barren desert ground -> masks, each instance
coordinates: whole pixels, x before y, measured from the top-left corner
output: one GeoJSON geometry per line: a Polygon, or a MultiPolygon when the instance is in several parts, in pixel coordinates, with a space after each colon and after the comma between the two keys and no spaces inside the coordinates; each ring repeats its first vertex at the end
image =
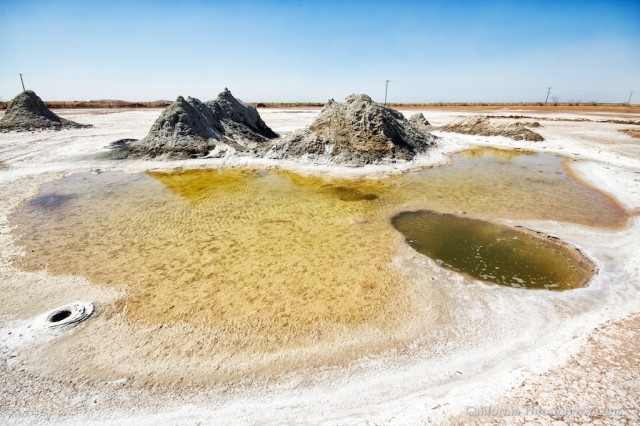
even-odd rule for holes
{"type": "MultiPolygon", "coordinates": [[[[421,110],[441,139],[435,149],[413,161],[356,168],[238,157],[179,160],[111,159],[107,145],[119,139],[145,137],[161,109],[56,109],[61,117],[95,126],[87,129],[0,134],[0,424],[155,424],[318,424],[640,424],[640,335],[640,139],[625,131],[640,128],[639,108],[582,108],[426,108],[421,110]],[[258,342],[248,338],[269,319],[258,320],[253,331],[238,326],[215,329],[199,322],[143,321],[134,314],[127,282],[92,282],[91,273],[57,264],[57,252],[47,253],[46,261],[29,258],[14,215],[45,187],[80,172],[96,177],[114,172],[133,176],[204,167],[296,172],[296,176],[367,180],[373,189],[379,182],[425,167],[448,168],[454,154],[480,146],[560,155],[568,175],[618,207],[624,220],[613,226],[496,213],[489,207],[476,216],[510,226],[519,226],[554,236],[578,249],[594,263],[596,272],[586,287],[564,291],[528,290],[488,284],[440,267],[437,263],[413,250],[386,222],[379,224],[384,241],[367,232],[377,223],[353,203],[335,238],[362,233],[362,243],[371,246],[371,276],[380,280],[364,290],[376,308],[341,323],[305,334],[304,324],[292,326],[291,342],[280,330],[258,342]],[[524,122],[540,122],[535,130],[546,140],[534,142],[442,132],[437,128],[463,116],[480,113],[493,116],[522,116],[524,122]],[[38,320],[44,312],[77,300],[91,301],[97,309],[92,317],[62,334],[37,328],[38,320]]],[[[316,108],[259,109],[264,122],[282,136],[309,125],[320,111],[316,108]]],[[[93,252],[80,266],[110,261],[110,257],[93,252]]],[[[54,233],[57,222],[44,211],[41,219],[54,233]]],[[[277,223],[281,218],[271,210],[258,218],[277,223]]],[[[424,209],[430,206],[404,201],[403,209],[424,209]]],[[[82,235],[64,249],[74,251],[84,242],[82,235]]],[[[244,259],[241,252],[229,258],[238,264],[244,259]]],[[[347,295],[335,307],[346,310],[347,295]]],[[[362,271],[354,267],[351,271],[354,281],[362,271]]],[[[338,223],[331,215],[319,223],[338,223]]],[[[544,194],[529,194],[544,204],[544,194]]],[[[120,217],[124,236],[128,218],[120,217]]],[[[95,221],[99,225],[103,212],[96,212],[95,221]]],[[[314,218],[306,209],[299,215],[314,218]]],[[[417,111],[399,109],[407,116],[417,111]]],[[[136,267],[123,261],[121,268],[136,267]]],[[[360,267],[369,260],[357,258],[360,267]]]]}

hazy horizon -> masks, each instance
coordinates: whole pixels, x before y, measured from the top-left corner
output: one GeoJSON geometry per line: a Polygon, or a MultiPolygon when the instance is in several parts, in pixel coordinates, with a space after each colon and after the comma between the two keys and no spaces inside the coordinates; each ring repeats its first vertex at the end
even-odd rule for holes
{"type": "Polygon", "coordinates": [[[23,73],[26,87],[47,100],[120,99],[130,101],[174,100],[178,95],[210,100],[227,86],[237,97],[249,102],[324,102],[330,98],[341,99],[352,93],[366,93],[379,102],[384,100],[385,81],[389,79],[388,101],[394,103],[476,102],[544,102],[548,87],[552,87],[549,100],[624,103],[634,90],[633,104],[640,99],[640,3],[631,1],[537,2],[478,1],[436,2],[327,1],[323,2],[267,1],[212,2],[202,1],[142,1],[136,2],[22,1],[6,0],[0,4],[0,25],[6,34],[0,41],[0,97],[6,102],[22,91],[18,74],[23,73]]]}

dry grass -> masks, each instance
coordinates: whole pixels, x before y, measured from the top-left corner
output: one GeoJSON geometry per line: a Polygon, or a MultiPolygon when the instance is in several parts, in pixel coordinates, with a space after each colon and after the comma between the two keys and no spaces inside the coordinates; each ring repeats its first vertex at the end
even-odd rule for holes
{"type": "MultiPolygon", "coordinates": [[[[136,102],[114,101],[46,101],[45,104],[48,108],[54,109],[69,108],[75,109],[100,108],[163,108],[169,106],[171,102],[157,101],[159,102],[136,102]]],[[[0,102],[0,110],[8,108],[10,102],[0,102]]]]}
{"type": "Polygon", "coordinates": [[[423,110],[462,111],[476,112],[485,111],[507,111],[511,110],[520,112],[527,111],[541,113],[561,112],[564,113],[596,113],[600,112],[615,113],[633,113],[640,114],[640,105],[604,104],[573,104],[545,105],[534,103],[452,103],[448,104],[444,103],[439,103],[435,104],[388,104],[396,109],[423,110]]]}
{"type": "MultiPolygon", "coordinates": [[[[516,120],[529,119],[543,121],[552,121],[575,122],[589,122],[604,123],[615,124],[636,125],[640,125],[640,120],[626,120],[614,119],[596,120],[584,118],[572,118],[550,117],[537,117],[521,115],[487,115],[486,118],[493,119],[512,119],[516,120]]],[[[539,123],[536,125],[532,124],[524,124],[530,127],[539,127],[539,123]]],[[[634,129],[626,129],[629,130],[634,131],[634,129]]]]}
{"type": "MultiPolygon", "coordinates": [[[[391,103],[387,105],[395,109],[414,110],[443,110],[468,111],[472,112],[481,111],[512,110],[538,112],[581,112],[640,113],[640,105],[581,103],[550,105],[544,105],[540,103],[391,103]]],[[[111,101],[48,101],[44,103],[50,108],[164,108],[172,103],[167,101],[143,102],[111,101]]],[[[250,105],[260,108],[285,108],[289,109],[302,108],[320,108],[325,104],[322,102],[249,102],[250,105]]],[[[0,110],[8,108],[9,102],[0,102],[0,110]]]]}
{"type": "MultiPolygon", "coordinates": [[[[640,113],[640,105],[608,104],[586,103],[559,104],[557,105],[544,105],[541,103],[388,103],[387,105],[395,109],[414,110],[471,111],[469,112],[506,110],[540,112],[598,112],[621,113],[640,113]]],[[[313,102],[294,102],[290,103],[251,103],[259,108],[320,108],[325,104],[313,102]]]]}

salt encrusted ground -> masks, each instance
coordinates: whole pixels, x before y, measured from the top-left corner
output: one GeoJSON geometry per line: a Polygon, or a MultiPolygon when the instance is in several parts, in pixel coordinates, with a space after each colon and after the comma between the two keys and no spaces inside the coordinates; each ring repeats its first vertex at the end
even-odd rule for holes
{"type": "Polygon", "coordinates": [[[463,415],[448,419],[445,423],[458,424],[521,425],[550,423],[555,425],[572,424],[634,424],[638,422],[640,382],[637,373],[640,362],[640,315],[635,314],[622,321],[608,322],[598,328],[588,337],[585,345],[566,362],[540,375],[526,378],[504,397],[483,405],[466,407],[463,415]]]}
{"type": "MultiPolygon", "coordinates": [[[[533,292],[515,292],[468,282],[452,273],[440,270],[410,249],[401,247],[395,264],[426,284],[434,279],[444,284],[458,306],[451,304],[452,313],[459,315],[460,327],[450,330],[451,344],[409,357],[358,360],[350,370],[333,371],[261,388],[231,387],[223,390],[142,388],[131,386],[126,378],[96,379],[109,372],[96,372],[94,377],[71,371],[47,371],[48,360],[40,354],[55,353],[56,342],[73,342],[82,363],[82,336],[88,332],[126,343],[126,326],[117,318],[95,317],[65,337],[35,335],[28,327],[32,318],[52,308],[80,298],[107,305],[120,295],[96,286],[81,277],[52,277],[45,272],[27,273],[12,268],[8,259],[21,250],[14,245],[6,216],[22,201],[35,194],[42,183],[79,171],[118,170],[133,173],[147,170],[202,165],[235,165],[274,166],[273,161],[236,159],[172,161],[110,161],[105,146],[118,139],[144,137],[160,110],[59,110],[61,117],[95,125],[92,129],[0,135],[0,324],[0,424],[64,422],[167,424],[287,423],[298,422],[339,424],[365,422],[398,424],[438,422],[491,424],[575,422],[640,423],[638,400],[638,314],[640,310],[640,221],[636,215],[624,229],[609,230],[552,222],[511,222],[558,236],[584,250],[597,264],[601,272],[586,289],[549,295],[533,292]],[[525,409],[541,407],[533,416],[492,416],[492,409],[525,409]],[[557,417],[559,411],[592,409],[588,417],[557,417]]],[[[612,195],[630,211],[640,212],[640,153],[637,140],[617,130],[626,125],[585,122],[545,122],[546,114],[526,113],[540,119],[543,142],[516,142],[502,137],[484,137],[435,132],[444,139],[441,148],[411,164],[357,169],[284,163],[278,165],[310,172],[346,175],[375,175],[403,171],[418,164],[446,163],[448,153],[471,146],[517,147],[561,154],[577,160],[570,165],[576,175],[612,195]]],[[[278,133],[287,133],[312,122],[319,110],[261,110],[264,121],[278,133]]],[[[436,127],[466,113],[424,111],[425,117],[436,127]]],[[[608,114],[591,114],[589,118],[615,118],[608,114]]],[[[580,117],[564,113],[563,117],[580,117]]]]}

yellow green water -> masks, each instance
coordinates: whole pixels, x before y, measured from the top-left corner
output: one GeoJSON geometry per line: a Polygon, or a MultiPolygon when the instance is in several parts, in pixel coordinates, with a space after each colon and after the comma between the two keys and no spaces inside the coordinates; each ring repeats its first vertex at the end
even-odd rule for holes
{"type": "Polygon", "coordinates": [[[405,236],[409,245],[419,252],[432,258],[440,265],[458,272],[465,273],[477,279],[517,288],[563,290],[580,287],[589,279],[592,271],[590,262],[583,261],[579,252],[571,247],[558,244],[551,240],[532,233],[484,221],[448,214],[444,214],[423,210],[412,212],[403,212],[395,216],[392,220],[393,225],[405,236]]]}
{"type": "Polygon", "coordinates": [[[561,159],[550,155],[483,150],[457,155],[450,166],[421,170],[381,179],[343,179],[274,170],[208,169],[128,175],[123,173],[77,174],[43,186],[40,196],[24,204],[12,217],[12,224],[27,255],[15,262],[29,271],[47,268],[51,273],[84,275],[98,284],[126,289],[126,295],[117,307],[131,321],[151,324],[180,322],[216,328],[269,341],[269,345],[321,337],[334,327],[374,326],[382,330],[395,327],[410,306],[403,306],[408,283],[391,265],[401,238],[391,224],[391,218],[402,211],[425,209],[442,213],[463,211],[471,216],[497,218],[558,220],[600,226],[616,226],[625,220],[624,212],[606,196],[574,180],[567,172],[561,159]]]}

